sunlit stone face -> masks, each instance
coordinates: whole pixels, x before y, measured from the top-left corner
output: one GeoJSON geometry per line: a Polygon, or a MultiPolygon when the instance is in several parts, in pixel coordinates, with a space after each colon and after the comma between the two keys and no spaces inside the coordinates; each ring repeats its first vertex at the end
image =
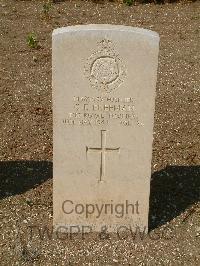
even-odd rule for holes
{"type": "Polygon", "coordinates": [[[79,233],[86,226],[89,231],[101,231],[105,228],[112,232],[118,232],[122,229],[134,230],[139,225],[141,232],[147,231],[148,219],[151,166],[156,78],[158,58],[159,38],[157,33],[147,30],[123,26],[98,25],[68,27],[55,30],[53,34],[53,119],[53,167],[54,181],[53,185],[54,223],[55,228],[65,225],[70,232],[70,226],[76,226],[79,233]]]}

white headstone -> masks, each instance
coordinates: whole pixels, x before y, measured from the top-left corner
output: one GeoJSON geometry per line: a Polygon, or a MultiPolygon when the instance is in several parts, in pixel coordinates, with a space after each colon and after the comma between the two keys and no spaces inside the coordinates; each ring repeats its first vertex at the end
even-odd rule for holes
{"type": "Polygon", "coordinates": [[[142,229],[148,226],[148,218],[152,149],[154,112],[156,84],[159,44],[159,37],[157,33],[148,30],[124,26],[98,25],[87,25],[85,26],[75,26],[57,29],[53,33],[53,123],[54,133],[53,144],[54,148],[53,163],[54,180],[53,184],[54,196],[54,226],[76,226],[80,229],[85,226],[90,226],[93,231],[101,231],[104,225],[108,231],[115,231],[124,226],[134,228],[138,226],[142,229]]]}

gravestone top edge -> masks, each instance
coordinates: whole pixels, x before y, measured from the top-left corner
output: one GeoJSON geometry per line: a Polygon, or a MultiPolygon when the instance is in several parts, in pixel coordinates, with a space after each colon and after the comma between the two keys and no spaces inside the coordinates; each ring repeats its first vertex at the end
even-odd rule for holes
{"type": "Polygon", "coordinates": [[[157,32],[150,30],[142,28],[135,27],[129,26],[119,25],[101,24],[90,24],[86,25],[79,25],[64,27],[58,28],[53,30],[52,36],[55,36],[59,34],[74,32],[85,31],[111,31],[126,32],[130,32],[138,34],[140,34],[155,38],[156,39],[159,41],[159,35],[157,32]]]}

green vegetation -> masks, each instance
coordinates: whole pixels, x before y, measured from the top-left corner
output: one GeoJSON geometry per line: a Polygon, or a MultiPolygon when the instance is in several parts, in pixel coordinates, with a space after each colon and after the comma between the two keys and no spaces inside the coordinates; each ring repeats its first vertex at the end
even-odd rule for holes
{"type": "Polygon", "coordinates": [[[197,16],[192,16],[191,19],[195,20],[199,20],[200,19],[200,15],[195,15],[197,16]]]}
{"type": "Polygon", "coordinates": [[[27,37],[27,43],[30,48],[34,48],[34,49],[38,48],[38,41],[36,36],[35,33],[29,33],[27,37]]]}
{"type": "Polygon", "coordinates": [[[50,8],[51,10],[52,5],[50,1],[46,2],[48,3],[44,3],[43,8],[43,13],[47,16],[49,16],[50,8]]]}
{"type": "Polygon", "coordinates": [[[134,2],[134,0],[124,0],[124,3],[129,6],[131,6],[134,2]]]}

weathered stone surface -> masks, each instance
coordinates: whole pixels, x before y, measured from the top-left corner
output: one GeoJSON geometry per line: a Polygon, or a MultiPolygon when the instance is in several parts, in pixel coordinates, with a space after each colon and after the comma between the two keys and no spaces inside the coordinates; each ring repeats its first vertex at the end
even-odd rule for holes
{"type": "Polygon", "coordinates": [[[148,228],[148,215],[152,149],[155,92],[158,58],[159,38],[157,33],[142,29],[123,26],[99,25],[88,25],[86,26],[76,26],[57,29],[53,33],[53,106],[54,128],[54,222],[55,226],[63,225],[67,226],[78,225],[80,231],[83,226],[91,226],[92,231],[101,231],[102,226],[107,226],[108,231],[119,230],[120,226],[148,228]]]}

